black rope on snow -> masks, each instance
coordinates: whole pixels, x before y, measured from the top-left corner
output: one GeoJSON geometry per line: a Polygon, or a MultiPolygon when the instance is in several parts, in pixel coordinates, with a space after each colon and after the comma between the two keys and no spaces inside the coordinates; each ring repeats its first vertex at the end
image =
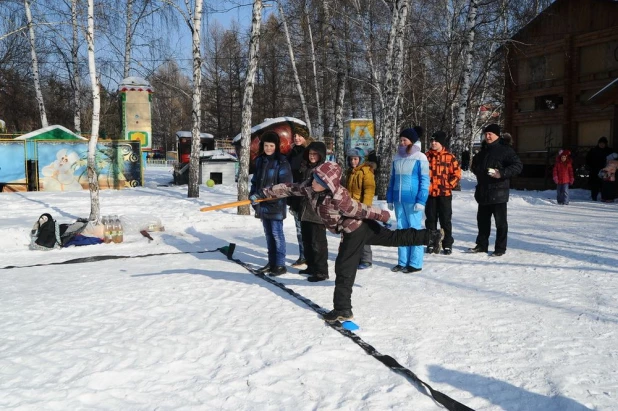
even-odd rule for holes
{"type": "MultiPolygon", "coordinates": [[[[428,389],[434,400],[450,411],[474,411],[473,409],[455,400],[442,392],[436,390],[427,383],[423,381],[415,374],[410,370],[403,366],[395,359],[391,356],[382,354],[356,334],[343,328],[339,323],[326,323],[341,334],[349,338],[358,345],[369,355],[370,355],[398,374],[402,375],[412,382],[428,389]]],[[[304,303],[319,314],[323,314],[328,311],[321,307],[309,299],[301,295],[277,281],[263,274],[258,272],[246,263],[232,256],[235,246],[234,242],[226,247],[222,247],[218,250],[227,255],[228,259],[237,263],[259,278],[275,286],[304,303]]]]}
{"type": "Polygon", "coordinates": [[[215,250],[189,251],[177,252],[156,253],[132,256],[106,255],[85,257],[59,262],[45,263],[22,266],[10,266],[0,267],[0,270],[4,269],[27,268],[47,266],[58,265],[82,263],[86,263],[118,259],[122,259],[141,258],[146,257],[168,255],[191,254],[200,254],[221,251],[219,248],[215,250]]]}

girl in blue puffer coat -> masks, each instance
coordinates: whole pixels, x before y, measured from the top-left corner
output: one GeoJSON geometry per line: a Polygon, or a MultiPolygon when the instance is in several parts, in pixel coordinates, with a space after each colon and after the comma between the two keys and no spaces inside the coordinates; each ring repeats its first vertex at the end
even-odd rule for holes
{"type": "MultiPolygon", "coordinates": [[[[414,129],[409,128],[401,131],[398,153],[393,160],[390,180],[387,192],[387,201],[389,209],[395,211],[398,229],[413,228],[421,230],[425,206],[428,198],[430,181],[429,174],[429,164],[426,156],[421,151],[421,143],[418,135],[414,129]]],[[[422,246],[398,247],[398,264],[390,270],[394,272],[401,271],[405,273],[410,273],[420,271],[423,265],[424,250],[422,246]]]]}

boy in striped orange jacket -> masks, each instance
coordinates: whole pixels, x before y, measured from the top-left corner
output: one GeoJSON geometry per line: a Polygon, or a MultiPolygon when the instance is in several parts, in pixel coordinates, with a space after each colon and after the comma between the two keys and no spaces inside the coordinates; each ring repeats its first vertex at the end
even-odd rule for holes
{"type": "MultiPolygon", "coordinates": [[[[442,131],[436,131],[431,138],[430,150],[426,154],[429,163],[430,175],[430,179],[429,196],[425,208],[426,217],[425,228],[436,230],[438,221],[441,227],[444,231],[444,237],[441,245],[446,256],[451,254],[454,240],[452,236],[452,191],[458,184],[461,178],[461,170],[458,162],[455,156],[446,150],[446,145],[447,135],[442,131]]],[[[440,253],[440,244],[427,246],[427,253],[440,253]]]]}

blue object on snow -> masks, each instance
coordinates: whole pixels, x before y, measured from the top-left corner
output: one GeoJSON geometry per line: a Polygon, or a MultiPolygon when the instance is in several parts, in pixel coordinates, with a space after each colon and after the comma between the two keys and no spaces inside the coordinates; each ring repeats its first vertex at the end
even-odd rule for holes
{"type": "Polygon", "coordinates": [[[342,327],[347,330],[351,331],[358,330],[360,327],[355,323],[351,321],[346,321],[342,323],[342,327]]]}
{"type": "Polygon", "coordinates": [[[99,238],[95,237],[91,237],[85,236],[78,234],[65,244],[63,247],[76,246],[82,246],[99,244],[103,243],[103,240],[99,238]]]}

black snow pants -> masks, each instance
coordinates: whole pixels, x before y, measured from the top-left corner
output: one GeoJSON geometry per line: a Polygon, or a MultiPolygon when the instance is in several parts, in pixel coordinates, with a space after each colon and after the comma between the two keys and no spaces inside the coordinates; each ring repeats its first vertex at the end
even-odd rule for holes
{"type": "Polygon", "coordinates": [[[390,247],[427,245],[430,238],[430,231],[425,229],[408,229],[390,230],[373,220],[364,220],[358,229],[350,233],[343,233],[335,265],[336,281],[333,301],[335,310],[347,310],[352,308],[351,301],[352,290],[364,245],[376,245],[390,247]]]}

